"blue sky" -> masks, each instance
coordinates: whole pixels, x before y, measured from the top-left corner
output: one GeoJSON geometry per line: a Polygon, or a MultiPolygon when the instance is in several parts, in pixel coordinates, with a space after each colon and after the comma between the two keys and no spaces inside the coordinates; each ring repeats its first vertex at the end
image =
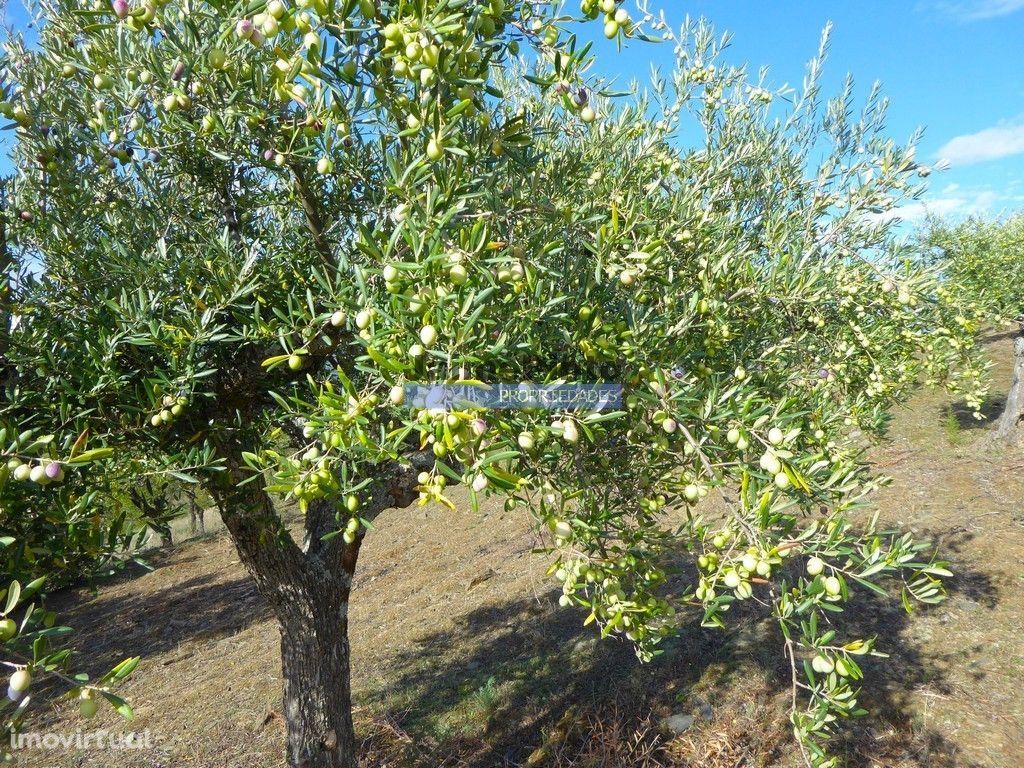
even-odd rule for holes
{"type": "MultiPolygon", "coordinates": [[[[800,85],[806,61],[814,54],[821,30],[830,19],[834,24],[831,51],[825,78],[825,93],[836,91],[847,72],[854,74],[862,94],[876,78],[892,101],[889,117],[889,133],[902,141],[920,125],[926,132],[917,157],[925,163],[948,159],[951,169],[932,176],[924,205],[911,205],[902,212],[911,222],[923,216],[925,208],[941,215],[996,214],[1024,207],[1024,0],[860,0],[853,2],[738,0],[649,0],[652,10],[665,9],[676,28],[686,14],[706,16],[718,29],[735,35],[728,61],[770,67],[773,82],[800,85]]],[[[652,64],[668,70],[672,63],[671,46],[632,43],[620,53],[600,37],[600,22],[587,26],[598,34],[601,68],[606,74],[617,73],[624,84],[634,78],[646,83],[652,64]]],[[[6,13],[8,24],[24,25],[26,18],[18,0],[10,0],[6,13]]]]}
{"type": "MultiPolygon", "coordinates": [[[[768,65],[772,82],[800,86],[807,60],[815,53],[822,27],[833,21],[832,42],[824,79],[826,95],[837,92],[846,73],[852,73],[862,96],[877,79],[891,100],[887,132],[902,142],[918,127],[926,129],[917,157],[924,164],[946,158],[951,168],[931,176],[923,204],[912,204],[901,211],[904,220],[917,221],[929,210],[941,215],[996,214],[1024,208],[1024,0],[859,0],[855,2],[767,2],[763,0],[650,0],[651,10],[664,8],[675,29],[687,14],[709,18],[718,30],[733,33],[732,47],[725,57],[732,64],[748,63],[753,71],[768,65]]],[[[652,63],[665,71],[673,65],[670,46],[633,44],[616,55],[613,46],[601,39],[598,48],[603,73],[619,72],[624,84],[634,77],[646,83],[652,63]]]]}

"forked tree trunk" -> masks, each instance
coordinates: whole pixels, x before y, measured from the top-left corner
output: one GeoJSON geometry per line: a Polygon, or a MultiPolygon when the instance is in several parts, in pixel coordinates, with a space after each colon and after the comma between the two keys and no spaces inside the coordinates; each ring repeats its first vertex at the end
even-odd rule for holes
{"type": "MultiPolygon", "coordinates": [[[[358,749],[352,720],[348,626],[348,602],[362,538],[345,545],[342,536],[323,537],[337,528],[333,503],[313,502],[306,513],[306,542],[300,549],[281,522],[267,493],[253,483],[241,484],[247,475],[239,453],[223,450],[228,470],[208,486],[244,565],[271,606],[280,625],[282,665],[284,684],[283,708],[286,727],[287,761],[290,768],[357,768],[358,749]]],[[[386,508],[408,506],[416,497],[416,475],[433,461],[431,454],[421,453],[411,456],[409,466],[381,465],[373,483],[364,493],[370,501],[360,510],[368,519],[386,508]]]]}
{"type": "Polygon", "coordinates": [[[1024,442],[1024,322],[1020,334],[1014,339],[1014,365],[1013,376],[1004,411],[999,420],[996,431],[996,437],[999,441],[1014,443],[1024,442]]]}

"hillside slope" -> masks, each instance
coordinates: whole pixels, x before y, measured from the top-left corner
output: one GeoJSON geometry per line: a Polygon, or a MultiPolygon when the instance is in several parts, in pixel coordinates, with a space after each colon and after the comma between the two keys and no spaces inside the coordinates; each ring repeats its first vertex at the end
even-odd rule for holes
{"type": "MultiPolygon", "coordinates": [[[[785,711],[788,688],[778,637],[770,625],[754,625],[733,638],[692,625],[667,654],[649,665],[639,665],[629,648],[615,641],[598,642],[579,614],[558,608],[544,558],[530,552],[538,543],[525,518],[491,502],[477,514],[432,507],[388,511],[365,544],[352,605],[353,658],[359,722],[369,767],[500,766],[795,766],[785,711]],[[673,713],[695,718],[691,728],[673,740],[661,734],[657,723],[673,713]]],[[[895,480],[876,497],[884,520],[937,538],[957,573],[949,602],[908,619],[897,604],[862,601],[857,619],[894,659],[869,665],[869,676],[885,686],[867,706],[877,713],[845,747],[850,766],[1024,767],[1024,598],[1024,456],[1004,455],[986,442],[986,426],[972,424],[939,392],[922,392],[895,420],[890,440],[873,451],[880,470],[895,480]]],[[[223,534],[154,554],[152,572],[125,574],[93,594],[83,591],[58,598],[62,620],[77,629],[77,642],[98,670],[128,655],[141,654],[144,661],[123,693],[134,704],[138,718],[126,725],[107,709],[86,725],[68,704],[31,728],[149,730],[157,745],[153,750],[21,752],[20,765],[264,768],[280,765],[283,750],[277,629],[223,534]]],[[[997,335],[992,341],[995,393],[1008,384],[1010,339],[997,335]]]]}

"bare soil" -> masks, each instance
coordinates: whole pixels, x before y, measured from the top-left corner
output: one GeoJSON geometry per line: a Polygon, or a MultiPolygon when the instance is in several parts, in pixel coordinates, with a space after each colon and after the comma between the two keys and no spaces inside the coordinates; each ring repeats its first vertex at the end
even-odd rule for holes
{"type": "MultiPolygon", "coordinates": [[[[507,514],[494,502],[477,513],[431,506],[386,512],[364,547],[351,614],[358,729],[364,738],[364,765],[380,768],[543,766],[555,768],[757,767],[797,765],[786,718],[788,687],[778,634],[768,623],[750,623],[737,635],[701,629],[696,621],[654,662],[641,666],[625,643],[598,641],[577,612],[558,609],[545,558],[530,551],[539,544],[522,513],[507,514]],[[669,713],[697,713],[693,728],[672,740],[658,724],[669,713]]],[[[945,604],[907,616],[897,602],[858,599],[855,621],[893,658],[868,665],[872,717],[860,721],[839,748],[855,768],[1021,768],[1024,764],[1024,459],[990,444],[988,422],[977,423],[942,392],[923,391],[894,418],[890,438],[871,452],[879,470],[894,480],[875,497],[884,522],[932,537],[952,562],[951,597],[945,604]]],[[[75,628],[83,664],[100,672],[128,655],[141,655],[144,661],[121,693],[133,703],[137,719],[126,724],[107,707],[86,724],[70,702],[30,725],[30,729],[149,731],[156,748],[124,751],[30,750],[19,752],[18,763],[28,766],[264,768],[283,764],[278,630],[223,532],[152,554],[153,571],[125,573],[93,593],[81,589],[54,600],[63,622],[75,628]]],[[[1011,340],[996,334],[989,341],[996,394],[1009,384],[1011,340]]]]}

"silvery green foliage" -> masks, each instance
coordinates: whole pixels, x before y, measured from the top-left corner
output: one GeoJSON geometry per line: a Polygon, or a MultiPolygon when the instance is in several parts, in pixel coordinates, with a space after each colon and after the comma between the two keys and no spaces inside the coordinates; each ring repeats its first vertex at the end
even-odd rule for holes
{"type": "MultiPolygon", "coordinates": [[[[883,212],[921,191],[913,146],[898,146],[882,134],[885,102],[876,91],[855,114],[848,89],[827,102],[819,92],[820,56],[800,91],[783,93],[725,62],[722,43],[705,23],[690,23],[677,35],[643,8],[633,21],[604,0],[582,8],[619,41],[661,32],[676,46],[677,66],[645,99],[612,97],[564,19],[545,3],[315,3],[237,11],[217,2],[167,2],[126,14],[48,1],[38,49],[8,45],[4,111],[19,125],[12,244],[40,263],[39,278],[22,284],[15,348],[40,401],[62,402],[76,423],[142,466],[216,489],[239,481],[268,494],[336,508],[329,533],[354,552],[385,499],[378,480],[385,468],[432,458],[418,477],[419,500],[447,502],[447,485],[468,480],[472,496],[497,493],[548,529],[564,603],[582,606],[603,634],[623,633],[646,659],[695,610],[707,626],[726,627],[733,602],[749,599],[777,618],[793,671],[794,727],[810,764],[830,765],[824,746],[838,717],[856,714],[860,662],[874,643],[844,633],[841,610],[860,593],[898,587],[906,604],[940,600],[945,567],[909,536],[880,533],[856,510],[873,487],[856,435],[885,428],[886,413],[924,377],[979,399],[982,370],[933,273],[906,258],[883,212]],[[619,382],[627,388],[624,409],[597,413],[416,410],[402,402],[401,384],[414,381],[553,382],[619,382]],[[700,566],[692,582],[672,578],[681,553],[700,566]]],[[[284,533],[279,519],[260,519],[269,539],[284,533]]]]}

